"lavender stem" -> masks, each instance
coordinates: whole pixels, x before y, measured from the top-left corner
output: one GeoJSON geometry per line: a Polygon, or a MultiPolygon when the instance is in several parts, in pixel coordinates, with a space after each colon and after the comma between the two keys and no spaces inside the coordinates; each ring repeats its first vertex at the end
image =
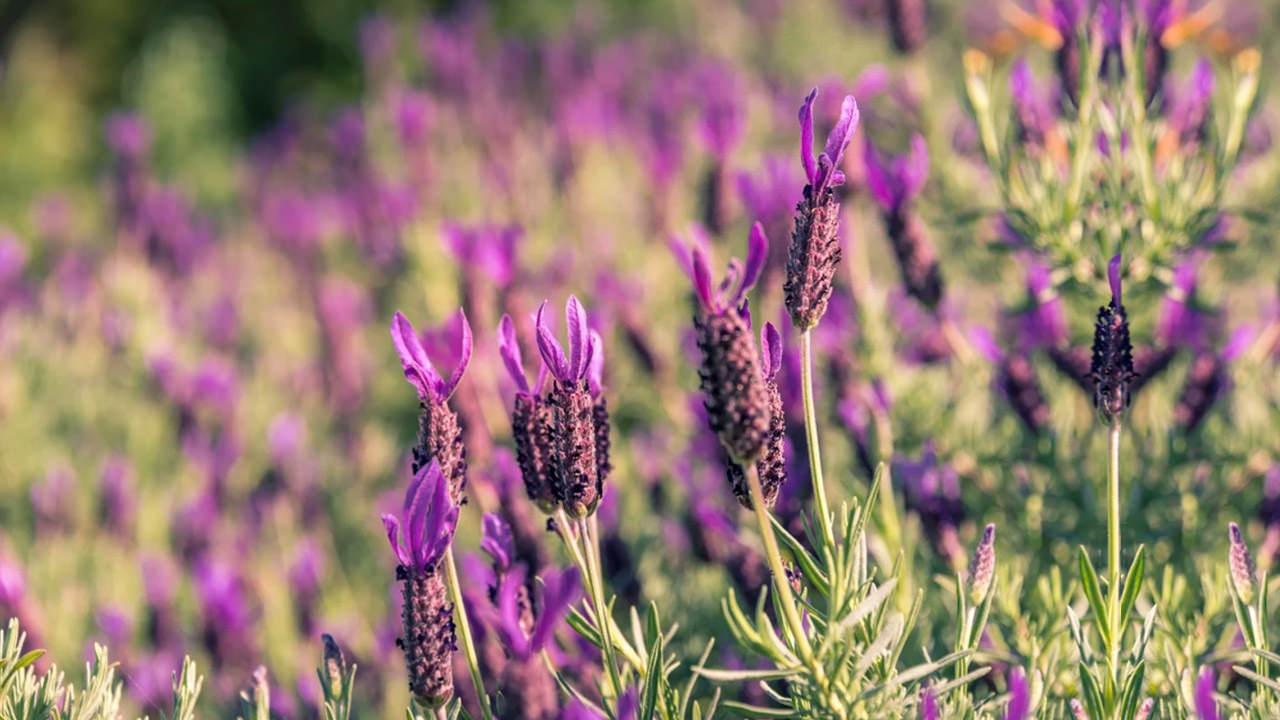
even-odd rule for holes
{"type": "Polygon", "coordinates": [[[492,720],[492,713],[479,664],[478,656],[473,640],[460,585],[452,548],[451,545],[445,552],[445,562],[446,580],[454,607],[458,632],[484,720],[492,720]]]}
{"type": "MultiPolygon", "coordinates": [[[[829,506],[826,495],[819,443],[813,388],[812,349],[811,329],[806,329],[801,333],[802,355],[802,393],[805,415],[806,440],[812,484],[821,533],[828,547],[834,545],[829,506]]],[[[767,535],[766,546],[773,541],[772,531],[766,519],[761,519],[762,531],[767,535]]],[[[749,473],[755,488],[759,489],[759,477],[754,473],[749,473]]],[[[754,498],[758,517],[764,504],[754,498]]],[[[780,584],[786,584],[784,579],[780,584]]]]}

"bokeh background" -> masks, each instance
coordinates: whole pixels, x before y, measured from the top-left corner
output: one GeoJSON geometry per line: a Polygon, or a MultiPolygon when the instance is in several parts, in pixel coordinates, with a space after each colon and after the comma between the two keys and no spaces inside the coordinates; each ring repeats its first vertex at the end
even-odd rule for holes
{"type": "MultiPolygon", "coordinates": [[[[1075,542],[1102,543],[1101,442],[1088,398],[1039,357],[1053,432],[1029,433],[992,386],[994,369],[977,353],[957,353],[935,317],[903,295],[878,216],[860,184],[863,134],[891,153],[922,133],[933,160],[922,210],[944,262],[947,325],[979,334],[1025,296],[1024,268],[997,246],[996,204],[962,100],[961,53],[978,45],[1000,63],[1024,49],[1045,78],[1052,58],[1029,41],[998,2],[930,1],[922,41],[903,51],[878,0],[744,0],[446,3],[10,0],[0,10],[0,616],[15,615],[61,667],[77,668],[94,641],[110,643],[132,708],[155,713],[185,652],[209,675],[208,707],[227,708],[259,663],[268,667],[282,716],[313,716],[320,632],[333,633],[360,663],[359,693],[372,718],[406,703],[392,567],[378,515],[395,507],[416,430],[416,396],[404,381],[386,329],[395,308],[434,331],[440,356],[448,357],[452,313],[464,306],[477,337],[477,353],[455,402],[465,420],[473,490],[457,541],[464,555],[476,555],[480,510],[503,510],[535,530],[543,519],[524,499],[508,452],[510,384],[496,355],[495,327],[509,311],[527,336],[537,303],[580,296],[606,340],[616,466],[604,512],[611,587],[630,603],[659,599],[687,659],[725,630],[718,603],[730,586],[752,594],[766,575],[749,522],[743,526],[696,405],[689,286],[667,245],[705,233],[721,258],[742,253],[749,223],[763,221],[775,259],[755,300],[755,315],[782,325],[780,265],[802,181],[795,110],[816,85],[821,136],[846,91],[861,101],[863,126],[847,161],[846,265],[818,339],[820,400],[829,480],[838,498],[867,492],[868,457],[893,462],[900,520],[891,546],[905,548],[910,590],[928,594],[912,653],[945,652],[951,620],[935,575],[953,572],[984,522],[999,522],[1003,572],[1035,579],[1070,561],[1075,542]]],[[[1194,434],[1179,432],[1172,413],[1191,358],[1179,356],[1135,406],[1126,537],[1151,542],[1154,559],[1198,579],[1228,517],[1247,523],[1254,542],[1280,542],[1266,478],[1277,452],[1274,347],[1265,347],[1194,434]]],[[[1228,249],[1203,263],[1197,295],[1216,310],[1221,333],[1276,324],[1274,101],[1265,101],[1249,129],[1250,151],[1226,204],[1240,212],[1228,249]]],[[[1280,5],[1237,3],[1175,59],[1170,74],[1181,78],[1200,55],[1220,62],[1256,44],[1270,70],[1280,5]]],[[[807,481],[794,360],[790,358],[793,473],[784,518],[804,501],[807,481]]],[[[1074,341],[1085,344],[1103,288],[1066,295],[1074,341]]],[[[1129,301],[1139,335],[1152,336],[1162,292],[1138,289],[1129,301]]],[[[993,622],[997,636],[1026,632],[1017,581],[993,622]]],[[[723,636],[718,659],[747,664],[723,636]]]]}

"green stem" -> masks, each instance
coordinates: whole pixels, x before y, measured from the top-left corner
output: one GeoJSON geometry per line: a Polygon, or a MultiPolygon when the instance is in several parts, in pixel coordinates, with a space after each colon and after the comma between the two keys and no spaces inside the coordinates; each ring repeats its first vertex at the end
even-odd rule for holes
{"type": "Polygon", "coordinates": [[[1119,611],[1122,570],[1121,566],[1120,475],[1119,462],[1120,430],[1121,426],[1119,418],[1114,418],[1110,426],[1108,437],[1108,554],[1109,613],[1112,631],[1108,651],[1108,658],[1113,679],[1119,681],[1119,657],[1124,628],[1119,627],[1120,620],[1119,611]]]}
{"type": "Polygon", "coordinates": [[[813,651],[803,625],[793,593],[782,562],[781,556],[770,518],[766,507],[755,463],[744,463],[744,473],[747,477],[753,510],[759,526],[767,558],[773,577],[778,603],[781,607],[783,618],[795,639],[802,659],[808,664],[813,665],[813,651]]]}
{"type": "Polygon", "coordinates": [[[581,521],[582,534],[584,538],[584,548],[592,578],[592,585],[598,625],[604,647],[604,652],[615,694],[622,694],[623,688],[618,670],[617,654],[613,643],[612,618],[605,600],[603,574],[600,559],[597,526],[593,517],[581,521]]]}
{"type": "MultiPolygon", "coordinates": [[[[820,530],[826,542],[825,547],[834,547],[834,538],[831,527],[830,512],[825,490],[825,485],[822,467],[813,389],[812,344],[811,329],[806,329],[801,333],[802,356],[802,393],[805,415],[806,440],[812,485],[816,504],[820,530]]],[[[766,528],[768,538],[772,541],[772,528],[766,528]]],[[[756,502],[756,507],[761,507],[761,503],[756,502]]]]}
{"type": "Polygon", "coordinates": [[[492,713],[480,668],[478,656],[472,636],[460,586],[452,548],[450,545],[445,554],[445,562],[446,578],[454,608],[459,635],[484,720],[492,720],[492,713]]]}

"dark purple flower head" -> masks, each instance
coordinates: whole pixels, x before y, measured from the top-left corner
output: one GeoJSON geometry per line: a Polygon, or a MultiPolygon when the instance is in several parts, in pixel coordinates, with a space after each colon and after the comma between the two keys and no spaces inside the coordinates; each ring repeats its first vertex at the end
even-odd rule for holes
{"type": "Polygon", "coordinates": [[[1109,423],[1122,414],[1129,405],[1132,387],[1137,375],[1135,371],[1127,314],[1122,303],[1121,270],[1121,256],[1117,255],[1109,262],[1108,275],[1112,298],[1109,304],[1100,308],[1096,320],[1090,373],[1094,387],[1095,405],[1109,423]]]}
{"type": "Polygon", "coordinates": [[[936,696],[931,685],[926,687],[921,693],[920,706],[920,720],[941,720],[940,710],[939,709],[936,696]]]}
{"type": "Polygon", "coordinates": [[[521,566],[514,569],[500,581],[497,600],[499,615],[498,632],[509,652],[520,660],[527,660],[546,647],[567,611],[577,598],[580,591],[580,577],[576,567],[559,572],[547,571],[543,573],[543,590],[539,613],[531,633],[526,633],[521,624],[521,609],[519,605],[519,590],[524,586],[525,568],[521,566]]]}
{"type": "Polygon", "coordinates": [[[408,486],[403,503],[404,530],[402,535],[400,519],[390,514],[383,514],[382,520],[391,547],[401,566],[417,572],[429,572],[434,568],[451,543],[457,524],[459,508],[450,498],[448,483],[435,460],[418,472],[408,486]]]}
{"type": "Polygon", "coordinates": [[[1219,720],[1220,716],[1218,712],[1217,703],[1215,698],[1216,684],[1216,674],[1212,666],[1205,666],[1201,671],[1195,685],[1194,698],[1196,710],[1196,720],[1219,720]]]}
{"type": "Polygon", "coordinates": [[[562,384],[575,385],[587,379],[592,363],[594,345],[591,341],[591,332],[588,326],[586,311],[575,296],[569,296],[565,309],[568,338],[568,356],[555,337],[545,313],[547,302],[543,302],[538,311],[536,320],[537,342],[541,357],[553,377],[562,384]]]}
{"type": "Polygon", "coordinates": [[[486,513],[482,519],[483,531],[481,547],[491,558],[495,567],[499,573],[504,573],[512,567],[512,561],[515,556],[514,540],[511,528],[502,517],[494,513],[486,513]]]}
{"type": "Polygon", "coordinates": [[[477,271],[484,272],[498,287],[505,287],[512,282],[517,262],[517,251],[524,234],[519,225],[486,225],[466,226],[458,224],[447,224],[443,230],[445,246],[458,262],[463,265],[466,272],[477,271]]]}
{"type": "Polygon", "coordinates": [[[815,202],[819,202],[827,189],[844,184],[845,175],[839,168],[842,157],[858,126],[859,114],[857,103],[852,95],[847,95],[842,102],[839,118],[829,134],[823,151],[815,158],[813,152],[814,137],[813,106],[818,94],[816,86],[806,97],[799,111],[799,121],[801,129],[800,152],[802,165],[815,202]]]}
{"type": "Polygon", "coordinates": [[[1025,673],[1022,668],[1014,668],[1010,674],[1009,681],[1009,689],[1010,699],[1004,715],[1004,720],[1027,720],[1030,716],[1030,691],[1025,673]]]}
{"type": "Polygon", "coordinates": [[[473,345],[471,330],[463,311],[459,310],[461,333],[461,341],[459,347],[459,360],[451,376],[446,380],[438,374],[428,357],[421,338],[416,334],[412,325],[404,315],[398,311],[392,316],[391,335],[402,365],[406,379],[417,389],[420,399],[427,403],[440,404],[446,402],[456,389],[469,363],[473,345]]]}
{"type": "Polygon", "coordinates": [[[745,264],[736,258],[730,259],[726,274],[718,286],[714,286],[706,248],[694,243],[691,253],[686,255],[682,246],[672,246],[677,253],[677,257],[691,277],[701,310],[706,315],[720,315],[732,310],[738,310],[739,314],[744,314],[746,293],[754,286],[764,266],[768,250],[768,241],[762,225],[757,222],[752,227],[749,235],[747,255],[745,264]]]}
{"type": "Polygon", "coordinates": [[[900,214],[906,205],[919,194],[928,178],[929,168],[928,148],[922,135],[913,134],[908,152],[898,157],[885,158],[868,138],[865,142],[864,156],[867,186],[876,202],[885,213],[900,214]]]}
{"type": "Polygon", "coordinates": [[[197,563],[194,572],[195,587],[206,623],[216,628],[221,633],[235,634],[249,629],[252,617],[242,577],[232,564],[221,560],[205,559],[197,563]]]}

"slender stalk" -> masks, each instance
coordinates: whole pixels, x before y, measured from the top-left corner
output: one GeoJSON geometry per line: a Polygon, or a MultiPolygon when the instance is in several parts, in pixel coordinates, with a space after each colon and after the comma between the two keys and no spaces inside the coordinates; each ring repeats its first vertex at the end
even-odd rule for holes
{"type": "Polygon", "coordinates": [[[1120,627],[1120,617],[1121,579],[1123,571],[1121,567],[1120,492],[1119,452],[1121,423],[1118,417],[1113,419],[1109,429],[1108,442],[1108,578],[1109,589],[1108,609],[1112,631],[1108,649],[1108,659],[1115,686],[1118,687],[1119,675],[1119,658],[1124,629],[1120,627]]]}
{"type": "MultiPolygon", "coordinates": [[[[811,329],[807,329],[801,334],[802,356],[802,394],[805,413],[805,430],[811,479],[817,510],[820,531],[828,547],[834,545],[834,536],[832,531],[829,506],[825,490],[825,485],[821,461],[813,386],[812,349],[811,329]]],[[[768,537],[768,542],[773,542],[772,528],[768,526],[767,517],[762,523],[762,529],[768,537]]],[[[753,498],[753,503],[759,511],[763,511],[763,503],[753,498]]],[[[755,477],[754,473],[748,473],[750,477],[755,477]]],[[[755,482],[758,487],[759,482],[757,477],[755,482]]]]}
{"type": "Polygon", "coordinates": [[[744,463],[744,472],[747,478],[754,512],[760,529],[767,558],[773,577],[778,601],[786,624],[795,638],[802,658],[808,663],[812,663],[813,651],[803,625],[782,561],[780,552],[765,503],[755,463],[744,463]]]}
{"type": "Polygon", "coordinates": [[[614,646],[612,628],[612,618],[605,600],[603,574],[600,558],[597,527],[594,516],[579,521],[584,540],[583,544],[588,566],[588,571],[592,578],[593,601],[596,607],[597,624],[601,636],[606,663],[615,694],[620,694],[623,690],[619,674],[616,650],[614,646]]]}
{"type": "Polygon", "coordinates": [[[454,607],[455,617],[458,632],[484,720],[492,720],[492,712],[480,668],[478,656],[472,636],[468,618],[461,590],[452,548],[450,545],[445,554],[446,580],[454,607]]]}

